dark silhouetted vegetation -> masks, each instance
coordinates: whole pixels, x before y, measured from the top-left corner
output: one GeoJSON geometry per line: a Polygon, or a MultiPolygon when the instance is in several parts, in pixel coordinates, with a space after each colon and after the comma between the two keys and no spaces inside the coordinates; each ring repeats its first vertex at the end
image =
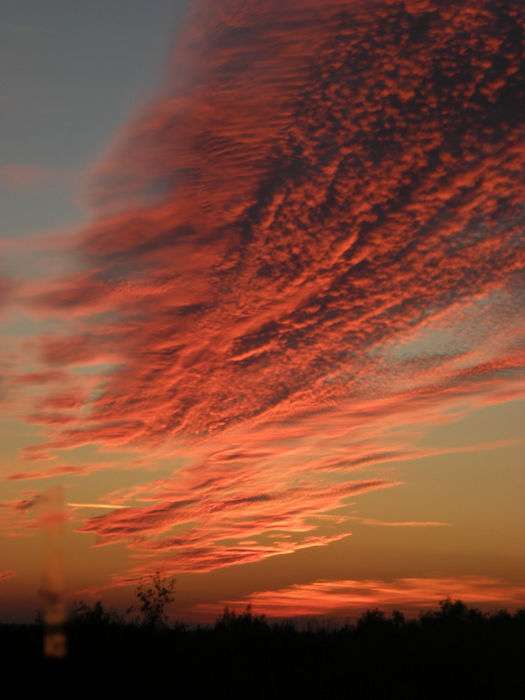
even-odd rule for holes
{"type": "Polygon", "coordinates": [[[99,601],[93,605],[78,602],[72,609],[67,626],[68,654],[64,660],[47,660],[42,657],[42,621],[29,625],[0,625],[0,642],[9,666],[23,660],[24,666],[44,677],[90,684],[95,678],[116,681],[123,691],[141,681],[180,695],[183,687],[189,687],[193,697],[266,698],[314,697],[319,698],[380,698],[425,700],[429,698],[525,698],[525,681],[522,661],[525,630],[525,611],[484,613],[459,601],[444,600],[438,608],[410,620],[398,611],[388,615],[379,610],[368,610],[355,623],[336,626],[318,622],[297,626],[290,622],[269,622],[264,615],[254,615],[249,607],[241,614],[227,609],[211,626],[189,626],[182,623],[168,624],[166,612],[173,593],[173,581],[166,582],[157,576],[150,585],[137,588],[139,617],[130,618],[105,608],[99,601]]]}
{"type": "Polygon", "coordinates": [[[139,602],[138,606],[132,606],[127,610],[128,614],[136,611],[137,607],[141,616],[135,619],[135,623],[140,623],[146,626],[156,628],[168,626],[168,608],[174,599],[175,578],[163,579],[158,571],[151,578],[149,585],[145,584],[140,584],[136,590],[136,596],[139,602]]]}

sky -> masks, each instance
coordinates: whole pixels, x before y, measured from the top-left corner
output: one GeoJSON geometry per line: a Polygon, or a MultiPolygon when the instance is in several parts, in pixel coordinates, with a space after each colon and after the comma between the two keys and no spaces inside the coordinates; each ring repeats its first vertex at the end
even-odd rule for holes
{"type": "Polygon", "coordinates": [[[342,620],[372,606],[419,612],[450,595],[489,610],[525,606],[524,526],[524,247],[525,157],[523,45],[525,9],[511,0],[331,0],[111,1],[77,4],[7,2],[2,25],[2,122],[0,280],[0,485],[0,618],[27,619],[34,615],[50,545],[45,508],[60,492],[64,575],[67,600],[96,600],[127,607],[136,585],[156,571],[177,579],[173,616],[210,621],[226,605],[278,617],[320,615],[342,620]]]}

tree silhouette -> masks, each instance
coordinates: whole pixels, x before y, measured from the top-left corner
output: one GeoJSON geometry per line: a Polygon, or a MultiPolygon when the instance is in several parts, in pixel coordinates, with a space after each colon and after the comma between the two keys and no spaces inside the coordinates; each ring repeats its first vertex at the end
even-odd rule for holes
{"type": "Polygon", "coordinates": [[[138,609],[140,613],[142,624],[148,627],[165,627],[168,623],[167,609],[174,599],[175,578],[168,578],[162,577],[158,571],[151,576],[148,583],[141,583],[136,589],[135,595],[138,600],[138,606],[131,606],[127,612],[132,612],[138,609]]]}

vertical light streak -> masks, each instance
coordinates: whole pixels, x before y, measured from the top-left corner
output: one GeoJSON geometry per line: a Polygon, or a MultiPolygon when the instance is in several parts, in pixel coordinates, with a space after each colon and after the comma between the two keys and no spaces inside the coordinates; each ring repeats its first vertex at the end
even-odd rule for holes
{"type": "Polygon", "coordinates": [[[64,658],[67,649],[64,629],[65,611],[64,591],[65,587],[64,574],[64,560],[63,543],[65,514],[63,488],[59,486],[47,491],[42,500],[43,512],[40,520],[42,530],[45,536],[46,544],[45,562],[43,576],[43,582],[39,592],[44,606],[44,618],[45,626],[43,652],[46,657],[55,658],[64,658]]]}

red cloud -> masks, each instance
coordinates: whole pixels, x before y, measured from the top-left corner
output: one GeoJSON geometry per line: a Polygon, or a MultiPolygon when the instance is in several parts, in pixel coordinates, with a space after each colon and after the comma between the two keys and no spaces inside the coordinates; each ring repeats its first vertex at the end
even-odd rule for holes
{"type": "Polygon", "coordinates": [[[58,370],[46,370],[39,372],[33,372],[19,375],[14,377],[13,381],[19,384],[36,385],[53,383],[64,379],[66,375],[65,372],[58,370]]]}
{"type": "MultiPolygon", "coordinates": [[[[94,405],[93,418],[100,424],[128,420],[130,440],[136,436],[136,420],[142,420],[142,437],[156,439],[160,433],[203,434],[276,408],[297,410],[312,400],[331,402],[340,392],[327,382],[336,370],[348,375],[346,394],[369,351],[429,321],[445,310],[508,284],[523,265],[523,248],[519,246],[524,132],[506,103],[520,94],[516,78],[491,63],[495,29],[486,13],[472,3],[450,21],[448,10],[430,12],[425,42],[413,44],[409,55],[398,50],[413,21],[413,12],[429,12],[428,3],[410,3],[404,23],[394,22],[400,4],[342,7],[341,3],[326,3],[321,10],[291,2],[289,9],[290,30],[273,2],[235,15],[235,29],[227,22],[208,35],[204,29],[191,29],[174,62],[196,60],[194,83],[179,88],[177,82],[126,131],[101,176],[100,191],[117,202],[126,186],[126,201],[163,183],[153,205],[138,205],[98,219],[85,233],[82,250],[91,268],[34,299],[34,303],[70,313],[116,312],[118,323],[102,321],[75,336],[45,340],[42,358],[52,364],[75,364],[99,360],[121,361],[123,366],[94,405]],[[468,89],[485,83],[485,60],[491,60],[490,73],[500,70],[507,89],[492,105],[468,89]],[[487,39],[471,46],[476,55],[469,73],[464,72],[465,27],[487,39]],[[366,63],[359,57],[367,45],[366,63]]],[[[511,41],[505,58],[509,66],[518,58],[511,41]]],[[[510,8],[506,20],[509,33],[518,20],[510,8]]]]}
{"type": "Polygon", "coordinates": [[[17,383],[52,382],[51,391],[32,412],[29,420],[47,424],[47,441],[29,450],[36,458],[91,443],[104,450],[124,446],[157,459],[184,456],[191,464],[163,480],[120,495],[129,508],[85,521],[79,529],[98,534],[100,542],[129,541],[141,557],[157,557],[162,567],[202,571],[327,542],[350,534],[343,522],[327,534],[307,518],[340,507],[347,496],[393,485],[398,480],[380,477],[333,484],[355,470],[430,455],[412,442],[429,425],[445,425],[475,408],[523,396],[523,325],[518,319],[525,255],[521,239],[525,190],[525,136],[519,108],[525,94],[518,69],[523,13],[511,2],[501,2],[496,9],[468,0],[459,7],[421,0],[378,2],[291,0],[286,4],[268,1],[198,4],[174,55],[165,89],[121,134],[110,156],[99,168],[93,192],[94,218],[79,237],[77,273],[27,291],[24,299],[36,313],[57,315],[69,329],[38,339],[40,370],[18,376],[17,383]],[[79,380],[86,398],[81,405],[60,406],[61,371],[100,368],[79,380]]]}

